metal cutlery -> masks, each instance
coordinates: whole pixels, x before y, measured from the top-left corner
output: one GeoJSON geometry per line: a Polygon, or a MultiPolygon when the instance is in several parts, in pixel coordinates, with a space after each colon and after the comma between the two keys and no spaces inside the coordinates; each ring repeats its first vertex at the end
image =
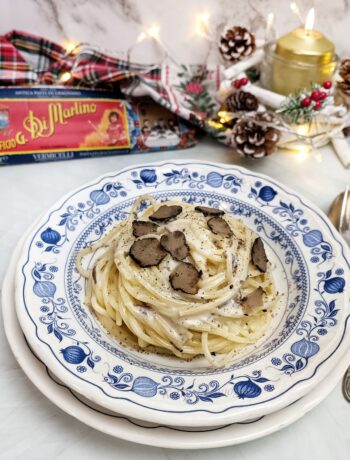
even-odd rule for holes
{"type": "MultiPolygon", "coordinates": [[[[349,186],[347,186],[344,192],[340,193],[335,199],[329,209],[328,216],[332,223],[339,232],[343,237],[347,244],[350,246],[350,193],[349,186]]],[[[342,387],[342,391],[345,398],[350,403],[350,366],[349,366],[343,378],[342,387]]]]}

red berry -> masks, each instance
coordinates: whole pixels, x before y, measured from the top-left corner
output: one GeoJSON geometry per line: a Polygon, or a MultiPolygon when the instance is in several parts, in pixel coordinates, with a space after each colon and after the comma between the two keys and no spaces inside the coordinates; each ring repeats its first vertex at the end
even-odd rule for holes
{"type": "Polygon", "coordinates": [[[313,108],[315,109],[313,110],[317,110],[321,109],[322,105],[322,103],[319,99],[315,104],[313,108]]]}
{"type": "Polygon", "coordinates": [[[310,106],[311,102],[311,98],[309,97],[305,97],[305,98],[301,100],[301,104],[303,107],[307,107],[310,106]]]}
{"type": "Polygon", "coordinates": [[[311,99],[315,101],[318,101],[320,98],[320,91],[316,90],[315,90],[313,91],[312,91],[311,95],[311,99]]]}
{"type": "Polygon", "coordinates": [[[321,90],[319,97],[320,100],[323,100],[327,98],[328,94],[326,92],[322,91],[321,90]]]}
{"type": "Polygon", "coordinates": [[[249,81],[247,77],[244,77],[240,79],[241,86],[243,86],[247,85],[249,81]]]}
{"type": "Polygon", "coordinates": [[[241,83],[240,80],[236,80],[233,82],[233,86],[237,89],[239,89],[241,87],[241,83]]]}
{"type": "Polygon", "coordinates": [[[324,81],[322,86],[324,87],[322,88],[329,89],[332,87],[332,81],[328,80],[327,80],[325,81],[324,81]]]}

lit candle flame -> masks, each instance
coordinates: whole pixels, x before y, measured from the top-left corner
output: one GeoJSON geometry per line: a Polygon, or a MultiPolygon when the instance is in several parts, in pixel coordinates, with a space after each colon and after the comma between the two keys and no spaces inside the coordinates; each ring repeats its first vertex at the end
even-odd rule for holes
{"type": "Polygon", "coordinates": [[[197,15],[196,20],[196,25],[195,30],[198,35],[203,36],[207,36],[208,34],[208,29],[210,16],[208,12],[204,12],[202,13],[197,15]]]}
{"type": "Polygon", "coordinates": [[[313,30],[315,19],[315,8],[311,8],[308,13],[306,18],[305,25],[305,30],[309,31],[313,30]]]}

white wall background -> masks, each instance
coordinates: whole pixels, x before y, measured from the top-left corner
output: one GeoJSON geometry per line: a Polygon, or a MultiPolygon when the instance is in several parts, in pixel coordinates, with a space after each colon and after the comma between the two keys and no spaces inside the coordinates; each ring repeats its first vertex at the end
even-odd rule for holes
{"type": "MultiPolygon", "coordinates": [[[[275,12],[275,23],[278,36],[298,26],[298,19],[289,9],[289,0],[114,0],[0,0],[1,11],[0,18],[0,34],[5,33],[12,29],[18,29],[42,35],[62,43],[69,39],[96,44],[123,56],[139,35],[142,30],[154,23],[160,24],[161,38],[176,59],[184,63],[203,63],[208,59],[212,62],[217,60],[216,44],[194,35],[195,17],[198,12],[207,11],[212,15],[210,23],[213,35],[217,36],[225,24],[251,25],[252,28],[262,26],[263,22],[256,12],[266,17],[269,12],[275,12]]],[[[316,8],[316,28],[328,36],[336,45],[338,53],[342,56],[350,55],[350,0],[299,0],[298,4],[303,15],[314,4],[316,8]]],[[[149,42],[140,44],[131,56],[135,60],[149,63],[161,60],[156,44],[149,42]]]]}

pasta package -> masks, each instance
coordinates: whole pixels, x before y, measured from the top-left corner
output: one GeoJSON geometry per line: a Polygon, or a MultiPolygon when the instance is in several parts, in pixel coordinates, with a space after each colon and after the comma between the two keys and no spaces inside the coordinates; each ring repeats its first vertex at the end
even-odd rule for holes
{"type": "Polygon", "coordinates": [[[0,165],[17,163],[51,161],[145,151],[155,151],[189,147],[195,144],[192,130],[169,111],[153,103],[153,108],[146,102],[121,100],[117,94],[104,91],[47,87],[8,88],[0,89],[0,165]],[[147,109],[151,115],[147,117],[147,109]]]}

